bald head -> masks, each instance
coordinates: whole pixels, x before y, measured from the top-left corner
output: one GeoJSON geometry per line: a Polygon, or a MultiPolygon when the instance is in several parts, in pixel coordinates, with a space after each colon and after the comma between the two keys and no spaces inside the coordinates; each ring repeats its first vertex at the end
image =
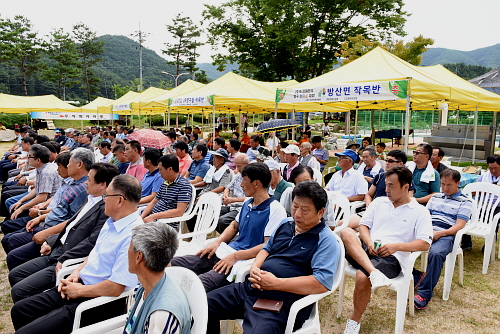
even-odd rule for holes
{"type": "Polygon", "coordinates": [[[249,159],[247,155],[243,153],[239,153],[235,158],[234,162],[237,170],[241,173],[241,172],[245,166],[249,164],[249,159]]]}

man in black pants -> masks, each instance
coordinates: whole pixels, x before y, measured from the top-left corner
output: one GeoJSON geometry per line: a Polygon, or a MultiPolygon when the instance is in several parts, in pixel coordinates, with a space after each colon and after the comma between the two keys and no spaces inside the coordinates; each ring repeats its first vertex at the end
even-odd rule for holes
{"type": "Polygon", "coordinates": [[[117,167],[108,163],[99,163],[93,165],[90,170],[87,190],[88,196],[85,202],[75,214],[67,222],[55,226],[47,230],[55,233],[60,232],[49,237],[41,250],[44,255],[29,261],[13,269],[9,274],[9,281],[12,288],[11,296],[15,303],[22,299],[35,295],[53,287],[55,283],[56,275],[65,260],[87,257],[94,246],[100,231],[104,223],[108,218],[104,213],[104,203],[102,196],[112,179],[119,174],[117,167]]]}

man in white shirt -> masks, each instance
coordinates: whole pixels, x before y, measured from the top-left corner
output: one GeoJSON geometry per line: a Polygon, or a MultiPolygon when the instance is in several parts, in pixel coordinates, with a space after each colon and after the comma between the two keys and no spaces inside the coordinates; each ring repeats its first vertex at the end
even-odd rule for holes
{"type": "Polygon", "coordinates": [[[269,132],[269,136],[267,140],[266,141],[266,147],[268,147],[271,151],[276,149],[279,144],[280,143],[278,138],[275,136],[275,132],[269,132]]]}
{"type": "Polygon", "coordinates": [[[348,149],[340,153],[334,153],[339,158],[338,165],[341,169],[339,172],[334,173],[326,187],[327,190],[334,191],[338,191],[348,198],[350,202],[357,201],[363,201],[366,193],[368,192],[368,185],[361,173],[353,168],[354,163],[359,161],[359,156],[355,151],[348,149]]]}
{"type": "Polygon", "coordinates": [[[431,217],[429,211],[410,196],[409,189],[412,182],[412,174],[405,166],[395,166],[386,172],[386,187],[387,197],[378,197],[370,205],[361,219],[359,229],[359,238],[356,231],[350,228],[343,229],[340,234],[346,249],[346,258],[349,263],[358,270],[356,274],[356,282],[353,299],[354,305],[354,310],[348,321],[344,334],[359,334],[361,318],[368,304],[372,290],[375,294],[379,289],[390,286],[389,278],[394,278],[406,270],[412,270],[412,268],[406,268],[407,259],[412,251],[428,251],[433,238],[433,231],[431,217]]]}

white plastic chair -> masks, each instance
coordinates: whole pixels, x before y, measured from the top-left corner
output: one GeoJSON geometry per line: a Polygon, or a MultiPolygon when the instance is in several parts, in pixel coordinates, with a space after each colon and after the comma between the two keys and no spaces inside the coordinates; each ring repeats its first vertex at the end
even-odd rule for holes
{"type": "Polygon", "coordinates": [[[323,186],[323,177],[321,171],[318,169],[312,168],[313,172],[313,180],[317,182],[320,186],[323,186]]]}
{"type": "MultiPolygon", "coordinates": [[[[451,287],[455,264],[458,257],[459,271],[459,282],[460,286],[464,286],[464,268],[463,251],[461,247],[461,242],[463,234],[467,233],[474,225],[474,223],[477,219],[477,213],[476,204],[475,200],[471,200],[473,201],[472,213],[471,218],[464,227],[456,233],[454,242],[452,250],[447,256],[445,260],[444,268],[445,272],[444,276],[443,293],[442,300],[448,300],[451,291],[451,287]]],[[[421,270],[424,271],[426,270],[428,259],[428,252],[423,252],[421,259],[421,270]]]]}
{"type": "Polygon", "coordinates": [[[334,232],[337,234],[342,230],[348,226],[348,222],[350,215],[350,203],[348,199],[338,191],[327,191],[328,200],[327,204],[327,208],[325,211],[324,218],[328,225],[335,226],[334,232]],[[343,219],[345,223],[339,226],[338,227],[338,222],[343,219]]]}
{"type": "Polygon", "coordinates": [[[197,214],[196,219],[196,223],[193,232],[189,233],[179,233],[180,244],[175,256],[191,255],[202,249],[206,240],[208,234],[214,231],[217,225],[220,213],[221,203],[219,195],[212,192],[209,192],[204,194],[199,198],[195,208],[191,213],[180,217],[157,220],[166,223],[173,223],[190,220],[192,218],[197,214]],[[182,241],[186,238],[192,238],[190,242],[182,241]]]}
{"type": "MultiPolygon", "coordinates": [[[[466,185],[463,191],[463,193],[471,198],[474,197],[477,205],[476,208],[477,212],[473,226],[466,232],[467,234],[483,238],[485,239],[485,243],[482,273],[485,274],[488,272],[488,267],[490,262],[494,262],[495,258],[495,244],[496,240],[495,229],[498,223],[500,217],[500,213],[494,216],[494,211],[500,203],[500,186],[484,182],[477,182],[466,185]]],[[[499,256],[500,254],[500,247],[499,249],[499,256]]]]}
{"type": "MultiPolygon", "coordinates": [[[[396,308],[396,314],[395,333],[399,334],[403,333],[404,323],[407,304],[408,306],[410,317],[414,317],[414,287],[412,271],[415,261],[422,252],[412,252],[407,260],[405,274],[392,279],[390,279],[391,285],[389,289],[396,291],[397,295],[396,308]]],[[[357,270],[346,262],[343,278],[339,288],[337,317],[341,317],[344,294],[345,290],[346,276],[354,277],[355,279],[357,270]]]]}
{"type": "Polygon", "coordinates": [[[358,208],[362,208],[366,206],[366,203],[363,201],[352,201],[354,202],[350,202],[351,208],[351,215],[356,213],[356,211],[358,208]]]}
{"type": "MultiPolygon", "coordinates": [[[[103,296],[91,299],[86,301],[79,304],[75,312],[75,316],[73,326],[73,334],[80,326],[82,313],[87,310],[122,298],[127,298],[133,294],[133,288],[125,288],[123,292],[117,297],[103,296]]],[[[63,263],[63,267],[58,271],[56,282],[56,286],[58,286],[61,279],[72,273],[78,264],[80,264],[85,259],[74,259],[72,260],[68,260],[63,263]]]]}
{"type": "MultiPolygon", "coordinates": [[[[188,269],[180,267],[167,267],[165,270],[166,274],[180,285],[184,291],[188,300],[193,322],[190,333],[193,334],[205,334],[208,320],[208,307],[206,294],[203,286],[197,275],[188,269]]],[[[85,334],[118,333],[122,333],[127,319],[127,315],[123,315],[108,320],[84,327],[72,332],[74,334],[85,334]]]]}
{"type": "MultiPolygon", "coordinates": [[[[338,242],[340,251],[338,255],[339,257],[338,265],[331,290],[320,294],[313,294],[305,296],[292,304],[288,318],[286,328],[284,334],[308,334],[321,333],[318,305],[319,300],[327,296],[337,289],[341,283],[343,275],[343,269],[345,265],[345,251],[343,243],[338,235],[332,232],[338,242]],[[305,321],[301,328],[295,331],[293,329],[298,312],[311,304],[314,304],[309,319],[305,321]]],[[[222,326],[226,334],[233,334],[233,328],[232,324],[236,321],[241,327],[243,320],[241,319],[233,321],[223,321],[222,326]]],[[[248,266],[245,271],[241,270],[237,273],[236,282],[243,282],[248,274],[249,274],[250,266],[248,266]]]]}

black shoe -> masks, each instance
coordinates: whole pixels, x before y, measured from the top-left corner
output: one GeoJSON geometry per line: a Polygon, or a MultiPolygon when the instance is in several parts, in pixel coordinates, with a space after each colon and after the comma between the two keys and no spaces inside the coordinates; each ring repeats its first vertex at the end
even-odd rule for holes
{"type": "MultiPolygon", "coordinates": [[[[466,244],[461,244],[462,251],[463,250],[468,250],[472,249],[472,243],[468,243],[466,244]]],[[[484,250],[484,245],[483,248],[484,250]]]]}

